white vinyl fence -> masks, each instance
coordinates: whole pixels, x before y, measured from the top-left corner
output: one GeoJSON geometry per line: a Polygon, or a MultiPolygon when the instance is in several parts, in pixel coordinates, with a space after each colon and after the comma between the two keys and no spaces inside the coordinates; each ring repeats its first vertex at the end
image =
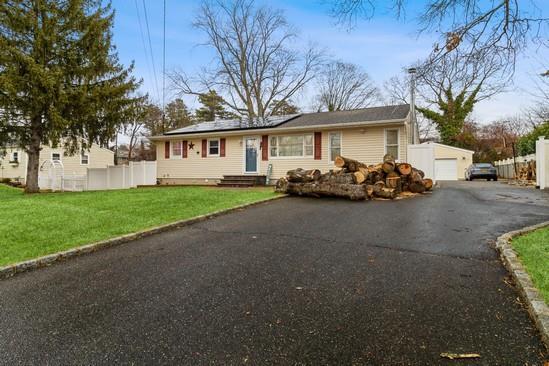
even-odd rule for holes
{"type": "Polygon", "coordinates": [[[549,188],[549,140],[546,140],[542,135],[536,143],[536,184],[540,189],[544,189],[549,188]]]}
{"type": "Polygon", "coordinates": [[[536,161],[536,155],[534,154],[527,155],[514,158],[516,159],[511,158],[495,161],[494,164],[497,170],[498,177],[503,178],[510,179],[514,179],[522,167],[527,166],[528,162],[532,161],[536,161]],[[515,170],[515,161],[516,163],[516,173],[515,170]]]}
{"type": "Polygon", "coordinates": [[[414,145],[408,145],[407,154],[407,162],[411,164],[414,167],[421,170],[425,173],[425,177],[430,178],[434,180],[435,172],[435,157],[434,146],[427,144],[416,144],[414,145]]]}
{"type": "Polygon", "coordinates": [[[140,162],[131,162],[127,165],[110,166],[105,168],[88,168],[86,175],[79,176],[73,175],[64,175],[63,172],[56,172],[55,179],[51,178],[52,174],[40,176],[39,183],[41,189],[72,191],[123,189],[134,188],[141,185],[156,185],[156,161],[142,161],[140,162]]]}
{"type": "Polygon", "coordinates": [[[542,136],[536,142],[536,150],[535,154],[528,155],[519,157],[496,161],[494,164],[498,171],[498,176],[505,178],[515,178],[521,167],[525,165],[530,161],[536,161],[536,186],[542,189],[549,188],[549,141],[542,136]],[[514,165],[515,161],[517,166],[515,171],[514,165]]]}

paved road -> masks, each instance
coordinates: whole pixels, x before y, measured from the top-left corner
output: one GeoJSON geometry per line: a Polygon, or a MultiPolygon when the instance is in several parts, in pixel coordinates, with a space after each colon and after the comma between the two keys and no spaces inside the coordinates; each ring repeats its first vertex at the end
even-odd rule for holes
{"type": "Polygon", "coordinates": [[[398,201],[353,202],[325,199],[289,198],[264,204],[175,231],[164,233],[0,282],[0,364],[190,364],[308,365],[337,364],[408,365],[450,364],[455,365],[540,365],[547,356],[534,325],[517,299],[517,291],[505,282],[508,277],[491,246],[494,239],[504,232],[549,219],[549,196],[539,191],[511,188],[500,183],[445,183],[431,195],[398,201]],[[440,360],[440,352],[479,352],[482,358],[473,362],[440,360]]]}

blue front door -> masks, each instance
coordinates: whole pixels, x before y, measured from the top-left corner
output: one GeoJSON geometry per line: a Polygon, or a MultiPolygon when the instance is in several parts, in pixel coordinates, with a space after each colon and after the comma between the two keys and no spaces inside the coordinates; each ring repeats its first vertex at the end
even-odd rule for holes
{"type": "Polygon", "coordinates": [[[258,150],[259,142],[258,138],[254,137],[246,137],[245,140],[245,173],[257,173],[258,169],[258,165],[257,161],[258,157],[258,150]]]}

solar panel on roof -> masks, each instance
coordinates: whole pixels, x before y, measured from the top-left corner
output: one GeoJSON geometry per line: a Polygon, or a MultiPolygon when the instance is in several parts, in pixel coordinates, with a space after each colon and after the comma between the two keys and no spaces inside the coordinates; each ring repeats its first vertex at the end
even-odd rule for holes
{"type": "Polygon", "coordinates": [[[218,131],[238,129],[246,129],[268,127],[274,127],[288,120],[298,116],[298,114],[292,114],[294,115],[272,116],[264,118],[257,118],[252,121],[246,118],[241,119],[221,120],[203,122],[182,128],[166,132],[166,134],[198,133],[201,132],[218,131]]]}

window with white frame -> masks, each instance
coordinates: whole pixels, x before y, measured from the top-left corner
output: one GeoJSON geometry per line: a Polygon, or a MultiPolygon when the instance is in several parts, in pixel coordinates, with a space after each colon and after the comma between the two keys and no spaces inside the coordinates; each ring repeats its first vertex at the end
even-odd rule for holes
{"type": "Polygon", "coordinates": [[[61,158],[61,153],[56,152],[52,152],[51,156],[51,160],[59,160],[60,162],[61,158]]]}
{"type": "Polygon", "coordinates": [[[307,134],[305,135],[277,136],[272,136],[270,140],[270,153],[271,157],[306,157],[313,156],[314,148],[314,139],[312,134],[307,134]]]}
{"type": "Polygon", "coordinates": [[[385,130],[385,152],[386,154],[390,154],[396,159],[398,159],[399,155],[399,143],[398,139],[399,133],[397,129],[389,129],[385,130]]]}
{"type": "Polygon", "coordinates": [[[172,158],[181,158],[182,154],[182,141],[173,141],[172,144],[172,158]]]}
{"type": "Polygon", "coordinates": [[[19,161],[19,157],[18,152],[14,152],[13,151],[12,156],[11,162],[18,163],[19,161]]]}
{"type": "Polygon", "coordinates": [[[88,165],[89,163],[89,154],[88,154],[83,151],[81,153],[81,165],[88,165]]]}
{"type": "Polygon", "coordinates": [[[341,155],[341,133],[337,132],[331,132],[333,133],[329,133],[329,141],[330,157],[330,161],[334,161],[336,157],[341,155]]]}
{"type": "Polygon", "coordinates": [[[219,139],[211,139],[209,140],[208,141],[208,156],[218,156],[220,155],[219,148],[219,139]]]}

